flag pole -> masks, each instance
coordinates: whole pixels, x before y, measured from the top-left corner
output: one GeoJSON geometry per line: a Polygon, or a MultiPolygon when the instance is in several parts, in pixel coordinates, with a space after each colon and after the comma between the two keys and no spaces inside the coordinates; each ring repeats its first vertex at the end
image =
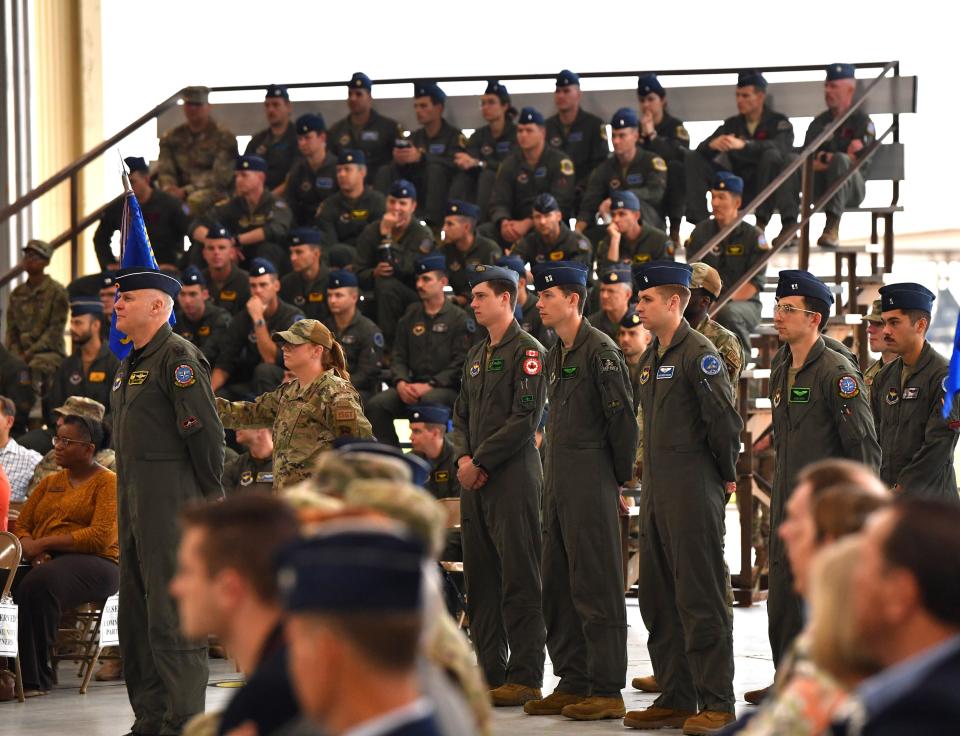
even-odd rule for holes
{"type": "Polygon", "coordinates": [[[117,152],[120,163],[120,169],[123,188],[124,186],[124,204],[122,212],[122,217],[120,234],[120,262],[122,265],[124,252],[128,231],[128,213],[129,209],[126,202],[126,198],[132,193],[132,188],[130,183],[127,169],[121,153],[117,147],[117,152]]]}

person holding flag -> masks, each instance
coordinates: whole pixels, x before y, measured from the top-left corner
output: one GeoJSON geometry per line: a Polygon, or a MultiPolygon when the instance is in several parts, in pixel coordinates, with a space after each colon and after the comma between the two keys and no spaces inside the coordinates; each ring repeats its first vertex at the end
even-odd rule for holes
{"type": "Polygon", "coordinates": [[[111,384],[111,403],[117,470],[120,560],[119,635],[128,695],[135,717],[132,734],[178,734],[188,719],[204,710],[208,674],[206,643],[187,641],[179,632],[176,609],[168,588],[175,571],[179,532],[178,517],[183,505],[201,499],[220,499],[224,436],[210,384],[210,368],[200,349],[171,331],[173,302],[182,285],[176,278],[159,270],[151,248],[137,200],[127,184],[120,270],[116,274],[117,293],[109,344],[122,362],[111,384]]]}

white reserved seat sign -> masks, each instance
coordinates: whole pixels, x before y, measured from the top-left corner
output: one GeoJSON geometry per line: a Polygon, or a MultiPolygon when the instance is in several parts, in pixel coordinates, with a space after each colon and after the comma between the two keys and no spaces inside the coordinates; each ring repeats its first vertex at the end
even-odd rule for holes
{"type": "Polygon", "coordinates": [[[100,626],[100,646],[104,647],[119,646],[118,631],[118,594],[114,594],[107,599],[103,609],[100,626]]]}
{"type": "Polygon", "coordinates": [[[18,653],[18,607],[9,596],[0,600],[0,656],[16,657],[18,653]]]}

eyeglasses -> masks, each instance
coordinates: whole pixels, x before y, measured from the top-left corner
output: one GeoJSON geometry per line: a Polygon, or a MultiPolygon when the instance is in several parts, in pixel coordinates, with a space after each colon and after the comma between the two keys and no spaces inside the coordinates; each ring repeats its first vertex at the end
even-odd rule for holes
{"type": "Polygon", "coordinates": [[[778,304],[780,303],[774,305],[773,310],[775,314],[779,313],[785,316],[791,315],[795,313],[818,314],[817,312],[810,310],[802,309],[789,304],[778,304]]]}
{"type": "Polygon", "coordinates": [[[81,445],[92,445],[93,443],[84,441],[80,441],[58,436],[54,436],[51,441],[54,448],[60,444],[64,444],[68,445],[72,444],[81,445]]]}

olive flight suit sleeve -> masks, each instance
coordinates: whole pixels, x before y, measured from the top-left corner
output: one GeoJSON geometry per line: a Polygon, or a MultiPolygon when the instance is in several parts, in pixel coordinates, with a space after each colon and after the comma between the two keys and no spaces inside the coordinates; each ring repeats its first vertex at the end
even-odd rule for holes
{"type": "Polygon", "coordinates": [[[178,432],[188,451],[199,488],[207,499],[222,498],[222,487],[221,483],[224,459],[224,436],[223,425],[219,416],[210,382],[210,369],[205,360],[182,355],[173,355],[167,360],[166,375],[162,385],[174,407],[178,432]]]}
{"type": "Polygon", "coordinates": [[[830,383],[823,387],[824,395],[830,397],[839,435],[844,453],[844,457],[862,463],[879,473],[881,455],[873,413],[867,398],[867,393],[862,378],[858,373],[841,368],[827,373],[826,378],[830,383]]]}
{"type": "Polygon", "coordinates": [[[363,336],[364,347],[359,354],[356,365],[350,367],[351,382],[356,386],[373,386],[378,384],[382,365],[383,337],[379,328],[371,327],[363,336]]]}
{"type": "Polygon", "coordinates": [[[685,374],[691,377],[696,394],[700,398],[701,414],[707,437],[707,442],[715,459],[721,478],[725,482],[733,482],[737,480],[736,465],[740,450],[740,436],[743,426],[741,418],[733,404],[733,389],[720,357],[715,351],[705,351],[692,354],[685,374]]]}
{"type": "Polygon", "coordinates": [[[389,383],[394,388],[399,381],[410,381],[411,371],[409,365],[409,351],[410,319],[408,319],[409,311],[398,322],[394,340],[392,360],[390,366],[390,378],[389,383]]]}
{"type": "Polygon", "coordinates": [[[249,321],[245,318],[246,314],[245,307],[243,312],[238,312],[231,320],[219,344],[219,350],[214,368],[225,370],[228,374],[232,374],[240,357],[244,345],[247,340],[249,321]]]}
{"type": "Polygon", "coordinates": [[[314,219],[314,225],[322,231],[324,244],[333,244],[338,242],[338,236],[336,230],[336,223],[338,218],[338,214],[333,203],[332,197],[328,197],[322,202],[314,219]]]}
{"type": "Polygon", "coordinates": [[[451,348],[450,359],[447,365],[439,370],[430,381],[431,385],[440,388],[456,389],[459,378],[469,349],[470,339],[466,316],[461,312],[453,325],[450,332],[451,348]]]}
{"type": "Polygon", "coordinates": [[[376,259],[376,252],[381,240],[379,228],[381,222],[377,220],[365,227],[357,239],[354,269],[361,287],[365,289],[372,289],[374,285],[374,279],[373,272],[377,264],[376,259]]]}
{"type": "MultiPolygon", "coordinates": [[[[667,181],[667,165],[665,160],[659,156],[649,157],[648,164],[645,168],[643,186],[629,188],[641,201],[645,201],[656,207],[660,206],[666,193],[667,181]]],[[[643,156],[642,152],[639,148],[636,155],[643,156]]]]}
{"type": "Polygon", "coordinates": [[[272,428],[278,412],[280,403],[280,397],[286,385],[285,383],[273,391],[260,395],[252,402],[237,401],[231,402],[219,397],[216,398],[216,409],[225,428],[234,429],[272,428]]]}
{"type": "Polygon", "coordinates": [[[618,351],[607,349],[598,352],[591,368],[603,403],[603,411],[606,422],[606,439],[611,452],[615,477],[621,485],[629,481],[634,475],[640,431],[637,419],[638,404],[623,355],[618,351]]]}
{"type": "Polygon", "coordinates": [[[514,196],[515,172],[514,157],[511,156],[501,163],[497,172],[489,205],[489,219],[497,228],[503,220],[507,220],[513,218],[513,204],[514,196]]]}
{"type": "Polygon", "coordinates": [[[599,167],[594,168],[589,177],[584,191],[577,219],[593,226],[600,204],[609,194],[606,178],[603,174],[607,173],[599,167]]]}
{"type": "Polygon", "coordinates": [[[461,381],[458,396],[454,404],[452,412],[453,427],[450,438],[453,449],[453,464],[455,468],[460,457],[473,454],[472,446],[470,441],[469,424],[469,412],[468,383],[466,374],[467,364],[472,359],[478,359],[480,352],[484,350],[485,342],[481,342],[468,352],[468,358],[461,370],[461,381]]]}
{"type": "Polygon", "coordinates": [[[293,222],[293,215],[291,209],[284,200],[277,200],[274,204],[269,220],[263,225],[264,237],[265,241],[276,243],[285,243],[289,232],[293,222]]]}
{"type": "Polygon", "coordinates": [[[960,417],[960,406],[955,396],[949,420],[944,420],[942,412],[945,396],[941,384],[948,371],[941,369],[929,383],[927,420],[924,427],[923,442],[910,460],[900,471],[895,482],[901,487],[915,493],[922,491],[928,484],[932,469],[942,467],[945,458],[952,458],[958,433],[949,427],[948,421],[957,421],[960,417]]]}
{"type": "Polygon", "coordinates": [[[711,158],[715,152],[709,147],[712,142],[721,135],[725,135],[729,133],[726,121],[724,121],[712,134],[701,142],[695,151],[709,158],[711,158]]]}
{"type": "Polygon", "coordinates": [[[554,176],[550,188],[550,192],[557,201],[564,216],[569,217],[575,215],[572,211],[576,194],[576,173],[572,159],[564,157],[560,162],[560,174],[554,176]]]}

